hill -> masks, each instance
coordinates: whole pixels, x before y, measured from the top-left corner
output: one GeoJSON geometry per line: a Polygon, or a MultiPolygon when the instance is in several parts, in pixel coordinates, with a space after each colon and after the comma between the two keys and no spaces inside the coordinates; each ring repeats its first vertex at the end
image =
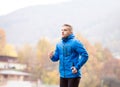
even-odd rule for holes
{"type": "Polygon", "coordinates": [[[4,29],[7,35],[7,40],[8,42],[16,45],[20,44],[29,43],[34,44],[42,37],[48,37],[52,39],[54,39],[57,37],[59,37],[61,33],[59,33],[62,24],[67,23],[72,24],[74,27],[74,32],[77,33],[79,32],[80,33],[92,43],[99,42],[101,42],[105,47],[109,47],[111,51],[112,51],[116,54],[120,54],[120,45],[119,47],[120,41],[120,5],[120,1],[116,0],[104,0],[96,1],[98,0],[85,1],[79,0],[75,0],[73,1],[67,2],[59,4],[53,5],[43,5],[33,6],[21,9],[9,14],[4,16],[0,16],[0,27],[4,29]]]}

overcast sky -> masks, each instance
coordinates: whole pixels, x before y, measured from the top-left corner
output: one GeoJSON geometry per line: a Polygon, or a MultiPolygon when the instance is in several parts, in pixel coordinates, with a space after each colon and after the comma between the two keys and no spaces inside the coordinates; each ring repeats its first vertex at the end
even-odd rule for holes
{"type": "Polygon", "coordinates": [[[21,8],[22,8],[35,5],[43,5],[52,4],[56,4],[64,2],[70,1],[72,0],[0,0],[0,16],[5,15],[21,8]]]}

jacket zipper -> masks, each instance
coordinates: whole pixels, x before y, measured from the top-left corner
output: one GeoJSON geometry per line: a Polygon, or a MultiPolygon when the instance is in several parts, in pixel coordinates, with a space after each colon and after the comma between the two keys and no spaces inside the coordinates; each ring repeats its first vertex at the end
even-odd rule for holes
{"type": "Polygon", "coordinates": [[[65,77],[65,61],[64,63],[65,59],[65,44],[63,44],[63,61],[64,73],[64,79],[65,77]]]}

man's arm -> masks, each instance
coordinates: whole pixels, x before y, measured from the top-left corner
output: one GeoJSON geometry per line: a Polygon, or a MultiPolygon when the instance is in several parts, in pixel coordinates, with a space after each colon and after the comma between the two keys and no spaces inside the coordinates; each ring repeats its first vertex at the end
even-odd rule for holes
{"type": "Polygon", "coordinates": [[[77,40],[75,43],[75,48],[76,52],[78,52],[80,54],[81,58],[80,57],[79,61],[75,66],[76,69],[78,70],[87,62],[88,58],[88,54],[87,50],[86,50],[81,42],[77,40]]]}

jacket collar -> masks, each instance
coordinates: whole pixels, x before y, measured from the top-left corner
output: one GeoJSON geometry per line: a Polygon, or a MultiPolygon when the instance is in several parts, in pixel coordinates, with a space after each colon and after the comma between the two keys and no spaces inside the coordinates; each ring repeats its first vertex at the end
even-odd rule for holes
{"type": "Polygon", "coordinates": [[[64,42],[68,42],[67,41],[74,38],[75,36],[72,34],[71,34],[65,38],[62,38],[63,43],[64,42]]]}

